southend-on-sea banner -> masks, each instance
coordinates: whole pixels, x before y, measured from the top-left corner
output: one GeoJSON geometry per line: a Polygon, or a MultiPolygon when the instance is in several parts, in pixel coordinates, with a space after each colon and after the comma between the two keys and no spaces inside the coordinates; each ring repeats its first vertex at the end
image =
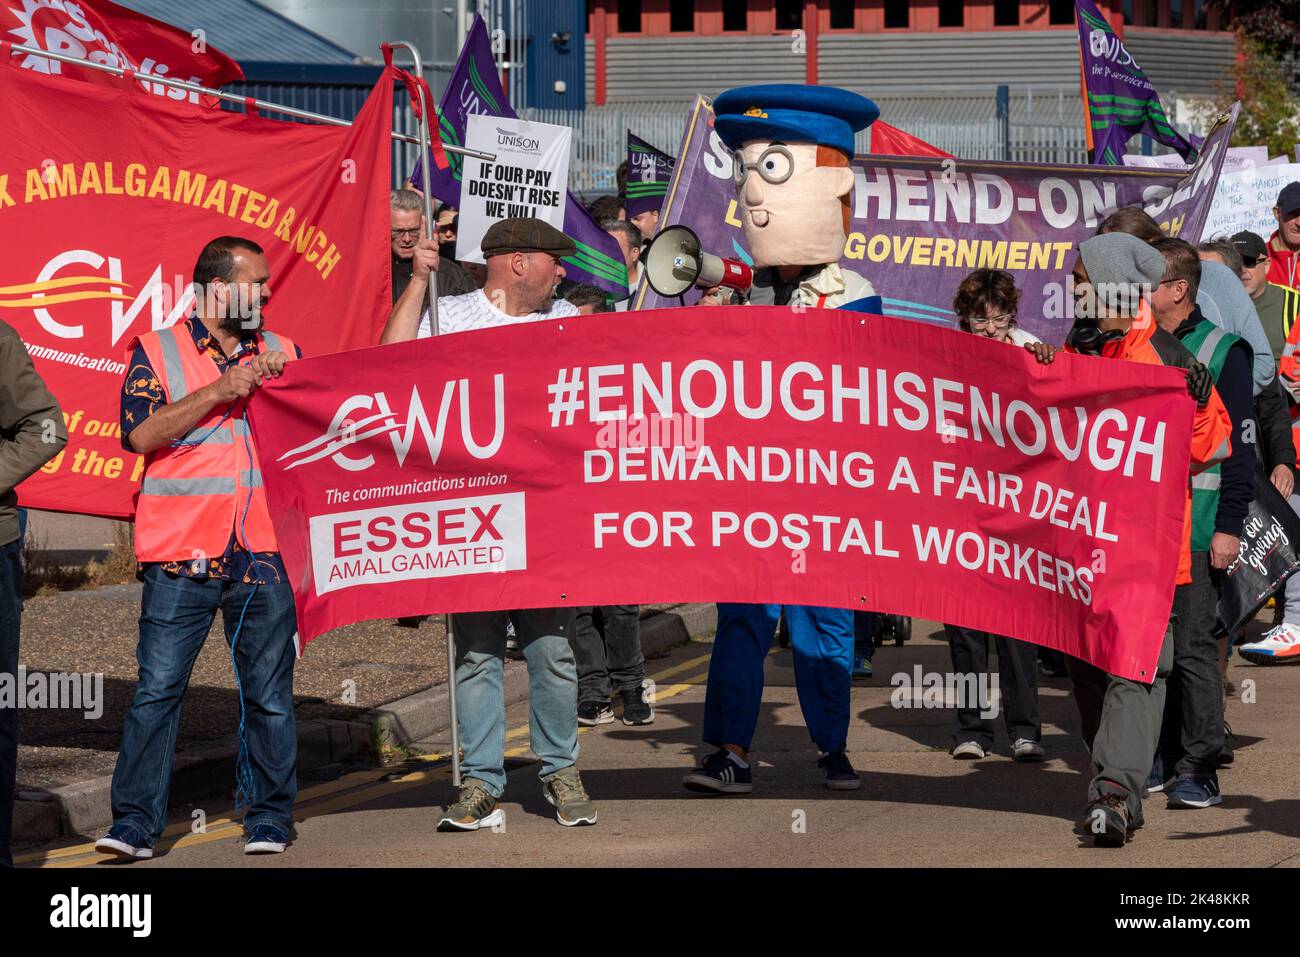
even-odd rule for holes
{"type": "MultiPolygon", "coordinates": [[[[850,226],[841,265],[866,277],[881,297],[885,314],[953,325],[952,300],[960,281],[976,267],[1011,271],[1022,294],[1018,323],[1049,343],[1062,343],[1073,320],[1071,296],[1065,281],[1073,265],[1079,242],[1091,235],[1109,212],[1126,205],[1142,205],[1170,235],[1199,242],[1239,106],[1235,107],[1210,130],[1196,164],[1187,170],[1010,163],[933,157],[855,156],[850,226]]],[[[732,155],[714,130],[711,103],[700,96],[689,117],[659,227],[682,224],[695,231],[705,252],[753,263],[745,247],[732,172],[732,155]]],[[[644,310],[678,303],[659,296],[643,281],[632,302],[644,310]]],[[[686,295],[688,305],[698,299],[699,291],[686,295]]]]}
{"type": "Polygon", "coordinates": [[[266,326],[292,337],[308,355],[374,344],[391,307],[391,272],[388,260],[391,120],[395,71],[385,71],[351,128],[280,121],[147,94],[133,81],[97,85],[20,69],[0,60],[0,319],[18,329],[37,370],[61,404],[70,437],[66,448],[19,487],[19,503],[29,507],[128,519],[143,475],[145,458],[124,449],[118,421],[130,342],[142,333],[183,322],[194,307],[191,279],[199,251],[212,239],[229,234],[251,239],[264,249],[269,260],[271,298],[263,313],[266,326]]]}
{"type": "Polygon", "coordinates": [[[273,520],[295,596],[301,643],[355,620],[430,613],[670,601],[786,602],[900,613],[1008,635],[1059,649],[1127,677],[1150,682],[1171,606],[1187,493],[1193,405],[1180,370],[1062,354],[1049,366],[1038,365],[1026,350],[926,324],[842,311],[733,306],[570,318],[469,332],[295,362],[258,392],[249,408],[273,520]]]}

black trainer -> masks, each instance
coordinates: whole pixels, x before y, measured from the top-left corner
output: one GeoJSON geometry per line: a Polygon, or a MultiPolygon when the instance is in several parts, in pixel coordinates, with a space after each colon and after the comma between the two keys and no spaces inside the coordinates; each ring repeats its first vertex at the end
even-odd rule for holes
{"type": "Polygon", "coordinates": [[[607,701],[585,701],[579,703],[577,710],[578,721],[579,725],[588,726],[594,726],[602,724],[611,723],[615,720],[614,714],[612,709],[607,701]]]}
{"type": "Polygon", "coordinates": [[[654,720],[654,713],[650,704],[645,701],[645,693],[642,687],[621,690],[620,694],[623,704],[622,723],[628,726],[642,726],[651,724],[654,720]]]}
{"type": "Polygon", "coordinates": [[[684,776],[682,785],[689,790],[710,793],[752,793],[752,776],[750,767],[743,768],[730,758],[731,752],[725,749],[721,749],[707,757],[701,766],[684,776]]]}
{"type": "Polygon", "coordinates": [[[829,753],[818,759],[817,766],[825,771],[825,788],[835,790],[854,790],[859,788],[861,784],[860,776],[855,771],[844,750],[839,750],[829,753]]]}

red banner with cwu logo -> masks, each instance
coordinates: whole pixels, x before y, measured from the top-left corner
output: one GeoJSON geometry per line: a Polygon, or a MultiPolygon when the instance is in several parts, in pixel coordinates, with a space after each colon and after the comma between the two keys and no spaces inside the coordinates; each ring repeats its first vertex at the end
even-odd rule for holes
{"type": "Polygon", "coordinates": [[[131,342],[138,334],[184,321],[194,305],[190,281],[199,250],[213,238],[232,234],[254,240],[266,251],[271,269],[271,298],[264,312],[266,327],[290,335],[309,356],[374,344],[392,305],[389,242],[390,142],[394,72],[385,72],[351,129],[281,121],[148,95],[132,80],[104,86],[24,71],[16,60],[0,65],[0,319],[18,329],[38,370],[61,404],[68,426],[69,446],[18,489],[20,503],[28,507],[124,518],[131,516],[145,461],[122,447],[118,408],[131,342]]]}
{"type": "Polygon", "coordinates": [[[295,362],[251,402],[252,423],[277,536],[296,597],[300,642],[352,621],[416,614],[556,606],[677,601],[787,602],[890,612],[955,623],[1053,647],[1129,677],[1150,682],[1171,607],[1187,490],[1193,405],[1179,370],[1065,355],[1042,367],[1023,349],[923,324],[855,313],[756,307],[655,310],[619,316],[578,317],[457,334],[295,362]]]}

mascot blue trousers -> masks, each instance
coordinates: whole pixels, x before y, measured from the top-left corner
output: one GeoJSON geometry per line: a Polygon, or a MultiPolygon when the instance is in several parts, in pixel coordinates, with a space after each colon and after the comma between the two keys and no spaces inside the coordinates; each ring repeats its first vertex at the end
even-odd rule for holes
{"type": "Polygon", "coordinates": [[[718,603],[717,629],[708,677],[703,728],[703,740],[716,747],[734,743],[749,751],[758,720],[764,683],[764,664],[783,610],[789,627],[797,693],[807,728],[818,750],[826,753],[845,749],[849,719],[852,659],[854,644],[853,612],[849,610],[797,605],[718,603]]]}

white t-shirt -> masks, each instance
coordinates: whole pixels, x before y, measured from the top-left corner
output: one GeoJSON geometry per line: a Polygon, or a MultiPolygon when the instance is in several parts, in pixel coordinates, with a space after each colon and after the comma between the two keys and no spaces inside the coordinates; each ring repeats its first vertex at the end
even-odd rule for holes
{"type": "MultiPolygon", "coordinates": [[[[505,325],[546,320],[578,315],[578,309],[564,299],[554,300],[549,309],[520,316],[509,315],[498,309],[480,289],[463,295],[439,297],[438,303],[440,335],[505,325]]],[[[427,308],[421,316],[418,337],[428,337],[432,335],[430,315],[427,308]]]]}
{"type": "Polygon", "coordinates": [[[644,264],[638,259],[635,273],[629,284],[629,296],[626,298],[615,303],[614,308],[614,312],[621,312],[628,311],[637,291],[643,274],[644,264]]]}

